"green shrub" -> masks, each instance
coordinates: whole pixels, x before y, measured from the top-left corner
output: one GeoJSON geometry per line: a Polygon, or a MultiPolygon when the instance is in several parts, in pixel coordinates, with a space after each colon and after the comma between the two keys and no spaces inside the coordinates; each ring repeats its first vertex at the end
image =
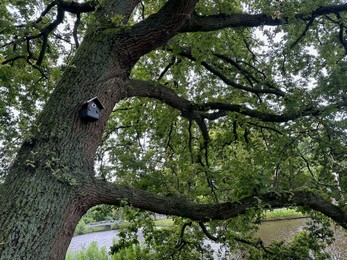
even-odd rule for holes
{"type": "Polygon", "coordinates": [[[96,242],[94,240],[87,249],[81,250],[77,252],[73,252],[69,251],[68,252],[66,256],[66,260],[108,260],[109,258],[109,256],[105,248],[106,247],[99,248],[96,242]]]}
{"type": "Polygon", "coordinates": [[[66,256],[65,260],[110,260],[108,259],[117,260],[123,260],[134,259],[138,260],[145,259],[150,259],[150,255],[149,250],[145,248],[141,248],[138,244],[126,247],[121,249],[115,254],[111,256],[106,251],[105,247],[99,248],[97,244],[94,240],[87,249],[84,249],[77,252],[73,252],[69,251],[66,256]]]}
{"type": "Polygon", "coordinates": [[[86,233],[86,232],[88,228],[87,224],[82,220],[80,221],[79,222],[77,226],[76,226],[74,234],[76,235],[80,235],[86,233]]]}
{"type": "Polygon", "coordinates": [[[134,259],[138,260],[145,259],[150,259],[150,255],[149,250],[145,248],[141,248],[140,245],[136,244],[136,245],[131,246],[120,249],[116,254],[112,255],[112,260],[123,260],[134,259]]]}

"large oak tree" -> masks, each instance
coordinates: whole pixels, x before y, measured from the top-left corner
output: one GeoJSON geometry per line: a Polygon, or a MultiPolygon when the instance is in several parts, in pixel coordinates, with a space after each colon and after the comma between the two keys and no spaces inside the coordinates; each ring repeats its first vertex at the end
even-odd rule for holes
{"type": "Polygon", "coordinates": [[[142,210],[181,217],[189,221],[183,222],[176,250],[181,250],[190,242],[184,238],[186,226],[196,224],[196,229],[211,239],[230,244],[234,241],[252,247],[258,247],[266,254],[275,253],[258,242],[253,242],[237,231],[246,231],[264,209],[293,206],[320,213],[347,229],[347,213],[345,209],[346,184],[346,106],[347,5],[341,1],[274,1],[148,0],[78,1],[4,1],[0,2],[0,96],[1,171],[0,182],[0,259],[63,259],[77,223],[90,207],[101,204],[133,207],[142,210]],[[82,103],[96,96],[104,106],[99,121],[83,122],[79,115],[82,103]]]}

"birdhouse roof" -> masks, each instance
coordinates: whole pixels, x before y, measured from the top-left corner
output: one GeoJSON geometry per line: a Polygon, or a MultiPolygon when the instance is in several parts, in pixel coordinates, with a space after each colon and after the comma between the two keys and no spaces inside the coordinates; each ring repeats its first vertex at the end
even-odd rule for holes
{"type": "Polygon", "coordinates": [[[104,107],[100,101],[97,97],[95,97],[85,102],[83,105],[84,106],[91,102],[94,102],[100,109],[104,109],[104,107]]]}

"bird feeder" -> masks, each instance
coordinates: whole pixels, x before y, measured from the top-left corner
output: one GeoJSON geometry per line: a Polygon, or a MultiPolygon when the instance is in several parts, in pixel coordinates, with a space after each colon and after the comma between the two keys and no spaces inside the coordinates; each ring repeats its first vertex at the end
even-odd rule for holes
{"type": "Polygon", "coordinates": [[[98,99],[99,98],[95,97],[87,101],[83,104],[81,109],[80,112],[80,118],[84,121],[91,122],[96,121],[99,119],[100,115],[100,111],[104,108],[102,104],[98,99]]]}

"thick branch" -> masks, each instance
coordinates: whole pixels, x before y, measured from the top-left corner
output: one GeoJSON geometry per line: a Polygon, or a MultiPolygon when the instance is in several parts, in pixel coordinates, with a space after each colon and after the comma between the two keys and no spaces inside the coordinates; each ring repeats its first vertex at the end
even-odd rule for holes
{"type": "MultiPolygon", "coordinates": [[[[62,23],[64,19],[64,16],[65,14],[63,9],[58,7],[56,19],[51,23],[42,29],[41,28],[41,32],[38,36],[44,35],[48,35],[51,32],[58,27],[58,25],[62,23]]],[[[33,38],[36,38],[34,35],[33,38]]]]}
{"type": "Polygon", "coordinates": [[[188,218],[192,220],[204,222],[214,220],[224,220],[245,214],[249,209],[261,207],[264,208],[276,208],[290,206],[303,206],[322,213],[335,221],[344,228],[347,229],[347,214],[340,208],[334,205],[320,196],[310,191],[300,191],[279,193],[271,192],[255,197],[253,196],[247,197],[237,201],[214,204],[196,204],[182,197],[162,197],[150,192],[140,190],[125,186],[118,185],[99,180],[93,183],[93,192],[88,193],[94,200],[90,202],[94,204],[100,203],[116,205],[121,205],[125,201],[130,205],[134,207],[155,212],[160,214],[173,215],[188,218]]]}
{"type": "Polygon", "coordinates": [[[158,83],[138,80],[129,80],[126,90],[127,89],[125,97],[146,97],[153,98],[159,100],[172,107],[179,110],[183,113],[187,113],[190,109],[190,101],[187,100],[177,95],[173,90],[158,83]]]}
{"type": "Polygon", "coordinates": [[[185,25],[186,21],[191,15],[198,0],[169,0],[161,10],[131,28],[126,36],[124,43],[128,50],[128,54],[134,64],[141,56],[162,45],[178,33],[179,30],[185,25]]]}
{"type": "MultiPolygon", "coordinates": [[[[288,21],[287,17],[280,18],[282,19],[273,18],[264,14],[231,14],[229,15],[223,14],[208,16],[201,16],[195,13],[194,13],[189,20],[186,25],[182,28],[180,32],[212,31],[230,27],[256,27],[266,25],[270,26],[274,26],[279,25],[288,21]]],[[[313,11],[309,14],[299,13],[294,16],[298,19],[309,20],[313,17],[321,16],[332,13],[345,12],[347,11],[347,4],[343,4],[341,5],[336,5],[322,6],[313,11]]]]}
{"type": "Polygon", "coordinates": [[[212,31],[230,27],[255,27],[264,25],[268,25],[272,26],[279,25],[282,23],[280,19],[274,19],[270,16],[262,14],[258,14],[254,15],[250,14],[237,14],[227,15],[223,14],[208,16],[201,16],[195,13],[191,17],[186,26],[182,28],[180,32],[185,32],[208,31],[212,31]]]}
{"type": "Polygon", "coordinates": [[[58,1],[58,6],[64,10],[65,11],[75,14],[86,13],[95,11],[97,1],[91,1],[84,3],[80,3],[72,1],[60,1],[62,0],[58,1]]]}

